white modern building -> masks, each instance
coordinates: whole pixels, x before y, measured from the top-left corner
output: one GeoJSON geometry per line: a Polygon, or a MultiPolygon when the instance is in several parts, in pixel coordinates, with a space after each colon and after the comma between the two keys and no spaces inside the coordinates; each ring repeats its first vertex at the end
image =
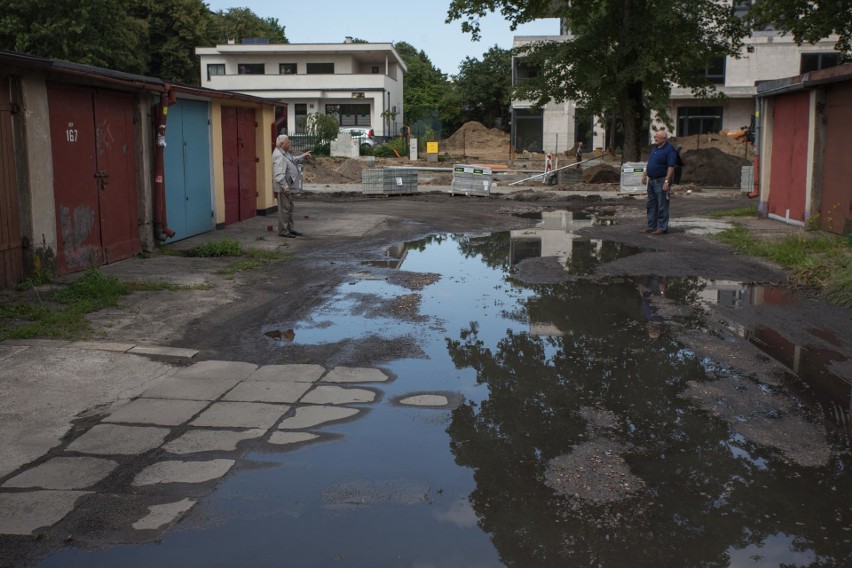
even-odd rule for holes
{"type": "MultiPolygon", "coordinates": [[[[725,97],[722,101],[704,101],[695,97],[690,89],[674,86],[667,111],[674,123],[674,135],[681,136],[724,130],[734,131],[750,125],[755,108],[756,82],[792,76],[838,65],[839,55],[834,49],[836,37],[830,37],[815,44],[796,45],[791,35],[783,35],[773,30],[760,30],[745,38],[740,58],[720,57],[705,68],[705,74],[725,97]]],[[[608,148],[607,126],[600,123],[598,118],[585,113],[572,101],[561,103],[549,103],[544,109],[535,111],[529,101],[512,100],[512,142],[517,152],[527,150],[557,153],[573,147],[577,141],[583,141],[587,150],[608,148]]],[[[515,36],[513,47],[544,41],[566,41],[571,38],[563,21],[559,35],[547,36],[515,36]]],[[[514,57],[513,62],[513,85],[536,71],[525,66],[523,57],[514,57]]],[[[745,12],[751,3],[747,2],[734,2],[736,9],[745,12]]],[[[655,129],[665,125],[655,114],[652,118],[652,125],[655,129]]]]}
{"type": "Polygon", "coordinates": [[[367,126],[373,128],[375,136],[392,136],[398,134],[403,121],[403,75],[408,69],[391,43],[353,43],[349,37],[344,42],[337,44],[304,44],[230,43],[213,47],[197,47],[196,52],[200,59],[201,86],[212,89],[232,91],[281,102],[276,122],[279,130],[294,133],[304,132],[306,117],[310,114],[318,113],[334,115],[342,127],[367,126]]]}

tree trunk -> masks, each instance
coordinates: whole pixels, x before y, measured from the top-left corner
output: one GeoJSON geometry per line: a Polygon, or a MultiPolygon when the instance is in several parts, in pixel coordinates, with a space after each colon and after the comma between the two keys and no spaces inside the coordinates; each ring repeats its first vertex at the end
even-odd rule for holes
{"type": "Polygon", "coordinates": [[[627,87],[628,97],[626,103],[626,107],[622,113],[625,141],[624,140],[623,159],[626,161],[641,161],[641,152],[643,145],[643,124],[645,117],[645,107],[643,95],[643,87],[641,82],[634,82],[627,87]]]}

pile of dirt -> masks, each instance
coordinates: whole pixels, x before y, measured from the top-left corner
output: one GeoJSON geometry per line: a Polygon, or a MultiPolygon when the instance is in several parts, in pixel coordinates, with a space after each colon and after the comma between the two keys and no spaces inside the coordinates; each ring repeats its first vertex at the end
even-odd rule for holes
{"type": "Polygon", "coordinates": [[[315,159],[308,160],[305,164],[303,174],[305,183],[319,183],[338,184],[361,183],[362,179],[362,170],[370,165],[366,161],[356,160],[345,158],[322,158],[321,160],[315,159]]]}
{"type": "Polygon", "coordinates": [[[489,129],[479,122],[471,121],[466,123],[448,138],[441,143],[441,148],[444,153],[453,155],[457,154],[480,157],[506,158],[509,154],[510,135],[504,131],[494,128],[489,129]]]}
{"type": "Polygon", "coordinates": [[[685,164],[682,177],[682,183],[691,183],[702,186],[711,187],[740,187],[742,167],[752,165],[749,161],[741,157],[725,153],[720,148],[703,148],[684,152],[683,159],[685,164]]]}
{"type": "Polygon", "coordinates": [[[593,166],[583,169],[583,178],[586,183],[596,184],[611,183],[620,183],[620,171],[618,168],[603,164],[593,166]]]}

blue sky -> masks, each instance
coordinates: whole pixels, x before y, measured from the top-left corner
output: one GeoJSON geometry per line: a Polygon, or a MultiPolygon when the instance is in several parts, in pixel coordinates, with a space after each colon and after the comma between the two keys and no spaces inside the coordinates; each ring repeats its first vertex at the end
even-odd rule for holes
{"type": "Polygon", "coordinates": [[[459,21],[444,24],[450,0],[329,0],[309,2],[254,0],[205,0],[211,10],[226,10],[232,7],[247,7],[260,17],[275,18],[284,26],[287,37],[291,43],[341,43],[347,35],[373,42],[395,42],[404,41],[425,52],[435,66],[448,75],[456,74],[460,62],[466,57],[480,58],[494,44],[509,50],[514,35],[556,35],[559,31],[558,19],[543,20],[521,26],[513,33],[509,28],[509,23],[498,14],[489,15],[481,22],[482,36],[480,42],[472,42],[469,34],[462,34],[459,21]]]}

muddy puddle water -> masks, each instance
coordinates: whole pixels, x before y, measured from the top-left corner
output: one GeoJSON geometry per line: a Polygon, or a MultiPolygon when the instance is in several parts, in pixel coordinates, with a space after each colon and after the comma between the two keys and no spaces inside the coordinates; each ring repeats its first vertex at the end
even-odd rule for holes
{"type": "MultiPolygon", "coordinates": [[[[388,383],[368,386],[382,393],[375,402],[352,406],[364,410],[356,419],[308,429],[320,435],[317,441],[284,449],[259,443],[219,486],[156,543],[92,550],[69,549],[44,560],[43,566],[402,566],[409,567],[590,566],[840,566],[852,564],[852,478],[848,453],[827,438],[821,417],[784,386],[767,387],[697,355],[675,340],[665,318],[649,300],[660,287],[655,279],[616,279],[607,284],[580,279],[558,284],[523,284],[512,278],[513,263],[533,255],[556,255],[568,271],[576,251],[605,262],[606,258],[558,243],[553,249],[528,247],[529,234],[439,235],[408,244],[353,275],[310,320],[283,323],[295,343],[316,344],[377,335],[383,338],[410,337],[421,355],[381,365],[396,378],[388,383]],[[419,407],[400,403],[419,394],[436,403],[419,407]]],[[[666,289],[668,302],[689,307],[707,286],[684,280],[666,289]]]]}

